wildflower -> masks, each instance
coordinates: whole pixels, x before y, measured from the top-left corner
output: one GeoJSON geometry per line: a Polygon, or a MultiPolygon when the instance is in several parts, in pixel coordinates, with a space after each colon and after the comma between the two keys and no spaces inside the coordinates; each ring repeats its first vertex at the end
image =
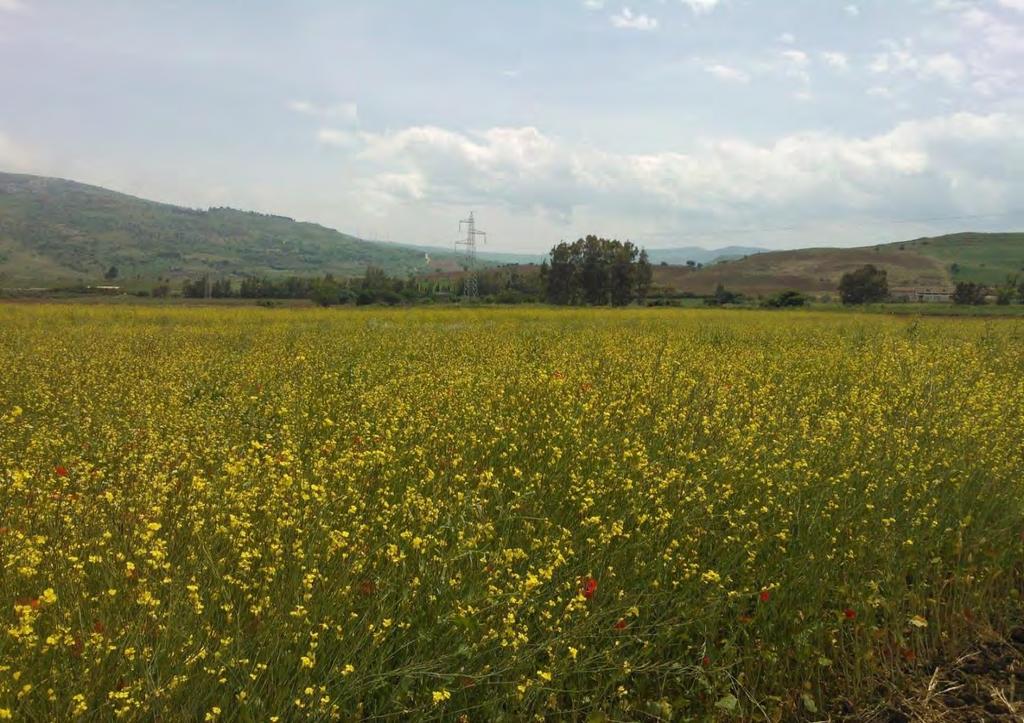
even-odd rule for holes
{"type": "Polygon", "coordinates": [[[843,611],[846,619],[848,620],[852,620],[856,618],[856,613],[852,608],[847,608],[843,611]]]}
{"type": "Polygon", "coordinates": [[[760,592],[759,597],[761,603],[766,603],[770,600],[771,594],[769,590],[765,589],[760,592]]]}
{"type": "Polygon", "coordinates": [[[598,584],[596,579],[589,576],[583,580],[581,587],[581,594],[588,600],[593,598],[597,590],[598,584]]]}
{"type": "Polygon", "coordinates": [[[625,619],[620,618],[615,624],[614,622],[613,628],[617,630],[624,630],[627,626],[625,619]]]}
{"type": "Polygon", "coordinates": [[[446,689],[440,689],[432,692],[432,698],[434,705],[439,704],[450,699],[452,694],[446,689]]]}
{"type": "Polygon", "coordinates": [[[62,465],[55,466],[55,474],[59,477],[68,477],[68,471],[66,467],[62,465]]]}
{"type": "Polygon", "coordinates": [[[41,601],[49,605],[56,603],[58,598],[55,592],[52,588],[47,588],[43,593],[41,597],[41,601]]]}

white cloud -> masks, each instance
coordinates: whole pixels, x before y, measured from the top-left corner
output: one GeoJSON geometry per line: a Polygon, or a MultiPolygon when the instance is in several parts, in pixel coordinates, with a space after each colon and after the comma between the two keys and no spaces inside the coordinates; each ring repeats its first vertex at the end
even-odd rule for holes
{"type": "Polygon", "coordinates": [[[658,26],[658,20],[645,14],[634,14],[629,7],[624,7],[620,12],[609,17],[612,25],[618,28],[646,31],[655,30],[658,26]]]}
{"type": "Polygon", "coordinates": [[[821,53],[821,59],[830,66],[839,70],[847,70],[849,66],[848,58],[844,53],[833,51],[826,51],[821,53]]]}
{"type": "Polygon", "coordinates": [[[811,78],[807,68],[809,61],[809,57],[806,52],[796,49],[788,49],[781,51],[780,56],[782,59],[782,72],[787,75],[796,79],[805,85],[810,85],[811,78]]]}
{"type": "Polygon", "coordinates": [[[745,84],[749,82],[750,78],[748,74],[738,69],[722,64],[705,65],[705,71],[719,79],[726,81],[745,84]]]}
{"type": "Polygon", "coordinates": [[[889,99],[893,98],[894,94],[892,90],[885,86],[873,86],[867,89],[867,94],[874,97],[889,99]]]}
{"type": "Polygon", "coordinates": [[[952,85],[958,85],[963,82],[967,74],[967,67],[961,60],[948,53],[927,57],[921,67],[921,76],[927,78],[934,77],[939,78],[952,85]]]}
{"type": "Polygon", "coordinates": [[[858,6],[853,4],[847,4],[844,9],[845,13],[851,17],[856,17],[860,15],[860,10],[858,6]]]}
{"type": "Polygon", "coordinates": [[[969,75],[968,65],[962,60],[949,52],[919,55],[914,51],[911,42],[896,43],[888,41],[889,50],[876,55],[868,66],[871,71],[877,74],[910,74],[921,80],[940,80],[954,86],[962,85],[969,75]]]}
{"type": "Polygon", "coordinates": [[[25,4],[20,0],[0,0],[0,12],[17,12],[25,9],[25,4]]]}
{"type": "Polygon", "coordinates": [[[604,0],[583,0],[583,5],[586,9],[591,10],[601,10],[604,6],[604,0]]]}
{"type": "Polygon", "coordinates": [[[884,133],[864,138],[813,132],[792,133],[766,145],[733,138],[703,140],[686,152],[672,150],[643,154],[616,153],[554,139],[534,127],[496,128],[481,132],[462,133],[431,126],[414,127],[390,133],[348,135],[344,142],[356,142],[351,162],[365,165],[369,173],[362,185],[380,198],[416,198],[429,203],[455,199],[480,200],[515,209],[541,209],[566,219],[579,209],[600,209],[638,215],[653,210],[726,219],[743,212],[790,215],[879,213],[899,216],[1003,211],[1024,193],[1024,180],[1014,170],[1024,166],[1024,119],[1014,115],[960,113],[926,120],[905,122],[884,133]]]}
{"type": "Polygon", "coordinates": [[[1006,8],[1020,12],[1024,12],[1024,0],[998,0],[998,3],[1002,6],[1006,8]]]}
{"type": "Polygon", "coordinates": [[[807,64],[808,60],[808,56],[804,51],[793,49],[791,50],[785,50],[781,52],[782,57],[794,65],[802,66],[807,64]]]}
{"type": "Polygon", "coordinates": [[[358,120],[358,106],[354,103],[338,103],[330,105],[318,105],[312,102],[304,100],[291,100],[286,104],[287,108],[297,113],[356,124],[358,120]]]}
{"type": "Polygon", "coordinates": [[[787,44],[793,44],[797,38],[791,33],[787,32],[780,35],[777,39],[780,43],[787,44]]]}
{"type": "Polygon", "coordinates": [[[721,0],[680,0],[686,6],[696,15],[711,13],[719,4],[721,0]]]}

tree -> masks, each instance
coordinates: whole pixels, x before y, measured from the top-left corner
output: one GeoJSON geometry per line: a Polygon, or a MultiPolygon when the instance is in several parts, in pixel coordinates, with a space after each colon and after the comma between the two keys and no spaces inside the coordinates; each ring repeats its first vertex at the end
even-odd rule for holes
{"type": "Polygon", "coordinates": [[[868,264],[853,271],[845,273],[842,277],[839,286],[840,298],[844,304],[861,304],[881,301],[888,297],[888,291],[887,272],[883,269],[879,269],[872,264],[868,264]]]}
{"type": "Polygon", "coordinates": [[[960,305],[981,305],[985,304],[986,287],[980,284],[973,282],[960,282],[956,284],[952,299],[954,303],[960,305]]]}
{"type": "Polygon", "coordinates": [[[105,271],[104,278],[107,280],[113,280],[117,278],[119,274],[117,267],[112,264],[106,272],[105,271]]]}
{"type": "Polygon", "coordinates": [[[551,304],[627,305],[633,298],[645,296],[649,289],[652,276],[649,259],[634,244],[589,235],[570,244],[562,242],[552,248],[540,271],[540,277],[544,298],[551,304]]]}
{"type": "Polygon", "coordinates": [[[646,250],[642,249],[640,252],[636,267],[636,283],[637,295],[641,301],[646,299],[651,287],[653,279],[653,269],[646,250]]]}

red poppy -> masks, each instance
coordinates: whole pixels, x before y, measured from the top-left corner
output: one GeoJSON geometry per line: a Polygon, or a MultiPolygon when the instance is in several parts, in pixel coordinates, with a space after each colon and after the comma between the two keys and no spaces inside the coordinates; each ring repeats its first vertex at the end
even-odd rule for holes
{"type": "Polygon", "coordinates": [[[106,631],[106,627],[103,623],[99,621],[95,621],[93,627],[93,632],[97,634],[103,635],[106,631]]]}
{"type": "Polygon", "coordinates": [[[623,630],[628,626],[625,620],[620,618],[613,626],[615,630],[623,630]]]}
{"type": "Polygon", "coordinates": [[[68,477],[68,471],[65,466],[61,465],[55,466],[55,474],[59,477],[68,477]]]}
{"type": "Polygon", "coordinates": [[[844,611],[844,615],[846,619],[851,620],[856,618],[856,612],[850,608],[846,608],[844,611]]]}
{"type": "Polygon", "coordinates": [[[364,580],[359,583],[359,592],[364,596],[368,596],[372,595],[376,591],[376,587],[375,583],[371,580],[364,580]]]}
{"type": "Polygon", "coordinates": [[[703,667],[707,667],[710,665],[711,661],[710,657],[706,655],[703,657],[701,662],[703,667]]]}
{"type": "Polygon", "coordinates": [[[759,598],[762,603],[766,603],[770,600],[771,594],[769,590],[762,590],[759,595],[759,598]]]}
{"type": "Polygon", "coordinates": [[[581,587],[581,594],[587,599],[592,599],[596,591],[598,585],[597,580],[592,577],[588,577],[583,580],[581,587]]]}
{"type": "Polygon", "coordinates": [[[41,605],[39,598],[18,598],[15,602],[16,605],[22,607],[29,607],[34,610],[38,610],[41,605]]]}

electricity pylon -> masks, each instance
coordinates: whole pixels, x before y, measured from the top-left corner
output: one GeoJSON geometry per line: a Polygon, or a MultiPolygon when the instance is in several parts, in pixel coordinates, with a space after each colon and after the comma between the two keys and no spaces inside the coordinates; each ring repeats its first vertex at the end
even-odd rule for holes
{"type": "Polygon", "coordinates": [[[459,225],[460,233],[465,223],[467,230],[466,237],[455,242],[456,247],[461,245],[465,247],[464,263],[465,269],[464,296],[468,298],[475,298],[479,295],[476,261],[476,236],[484,237],[486,243],[486,232],[476,230],[474,213],[470,212],[468,219],[460,220],[459,225]]]}

